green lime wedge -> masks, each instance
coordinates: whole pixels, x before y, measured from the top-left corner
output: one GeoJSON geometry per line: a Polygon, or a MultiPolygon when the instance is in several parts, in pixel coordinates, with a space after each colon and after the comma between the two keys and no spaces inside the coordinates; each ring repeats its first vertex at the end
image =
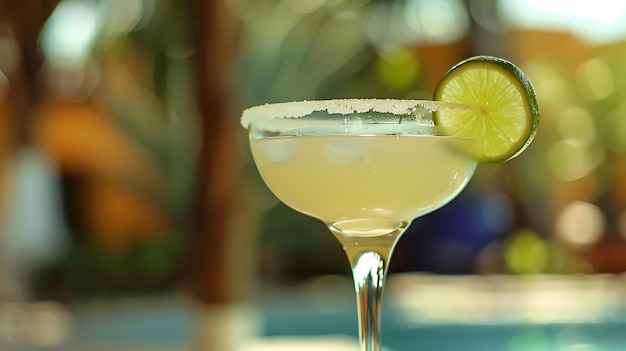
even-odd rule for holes
{"type": "Polygon", "coordinates": [[[456,137],[474,139],[469,148],[465,151],[479,163],[493,163],[506,161],[520,154],[531,142],[537,131],[540,115],[533,86],[522,70],[510,62],[503,59],[487,56],[477,56],[465,60],[452,67],[435,87],[434,100],[458,104],[460,108],[437,111],[434,116],[435,124],[441,127],[446,134],[456,137]]]}

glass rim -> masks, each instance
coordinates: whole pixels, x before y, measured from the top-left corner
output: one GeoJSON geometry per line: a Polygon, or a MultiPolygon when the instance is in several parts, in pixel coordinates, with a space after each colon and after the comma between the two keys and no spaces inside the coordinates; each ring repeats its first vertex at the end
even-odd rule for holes
{"type": "Polygon", "coordinates": [[[329,114],[346,115],[358,113],[386,113],[396,115],[411,115],[416,114],[419,109],[425,109],[431,112],[463,108],[467,108],[467,106],[461,104],[428,100],[390,99],[330,99],[326,100],[307,100],[288,102],[270,103],[251,107],[244,110],[240,121],[242,126],[247,129],[253,121],[261,119],[294,118],[299,118],[304,117],[316,112],[325,112],[329,114]]]}

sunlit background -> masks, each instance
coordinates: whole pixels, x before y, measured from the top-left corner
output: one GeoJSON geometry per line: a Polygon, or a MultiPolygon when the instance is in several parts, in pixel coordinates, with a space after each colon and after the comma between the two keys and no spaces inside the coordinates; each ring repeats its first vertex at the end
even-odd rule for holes
{"type": "Polygon", "coordinates": [[[323,225],[284,206],[265,188],[253,165],[239,117],[243,108],[268,102],[355,97],[430,98],[437,82],[452,65],[469,56],[485,54],[503,57],[520,66],[533,82],[542,114],[538,136],[526,152],[509,163],[480,166],[468,188],[457,199],[439,211],[416,221],[398,245],[391,264],[385,303],[383,341],[392,351],[426,348],[440,350],[623,350],[626,344],[626,140],[626,1],[598,0],[25,0],[0,2],[0,350],[293,350],[356,350],[356,311],[348,265],[340,246],[323,225]]]}

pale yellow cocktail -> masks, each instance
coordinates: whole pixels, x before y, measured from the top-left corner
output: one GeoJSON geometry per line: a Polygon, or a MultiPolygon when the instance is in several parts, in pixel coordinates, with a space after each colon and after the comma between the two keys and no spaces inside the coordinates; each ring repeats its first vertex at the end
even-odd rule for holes
{"type": "Polygon", "coordinates": [[[466,107],[430,101],[398,100],[373,100],[343,100],[309,101],[259,106],[245,111],[241,123],[249,129],[250,144],[255,163],[266,185],[283,202],[294,209],[323,221],[342,245],[352,268],[358,302],[359,334],[363,351],[380,351],[380,315],[381,299],[388,263],[396,243],[413,219],[431,212],[451,201],[469,182],[476,167],[476,161],[465,152],[473,140],[444,135],[433,121],[433,112],[454,109],[464,111],[466,107]]]}
{"type": "Polygon", "coordinates": [[[267,186],[284,203],[297,210],[343,229],[353,235],[367,235],[386,234],[395,229],[401,224],[405,225],[415,218],[432,211],[448,202],[462,190],[471,178],[476,166],[474,161],[459,151],[468,140],[458,138],[427,135],[337,135],[277,137],[252,140],[251,147],[256,165],[267,186]]]}

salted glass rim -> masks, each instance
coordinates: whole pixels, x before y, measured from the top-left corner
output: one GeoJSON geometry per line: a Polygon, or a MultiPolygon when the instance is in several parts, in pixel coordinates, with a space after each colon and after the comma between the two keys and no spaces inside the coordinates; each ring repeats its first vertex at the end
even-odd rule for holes
{"type": "Polygon", "coordinates": [[[244,110],[240,121],[242,126],[247,129],[252,122],[261,119],[292,118],[299,118],[304,117],[316,112],[325,112],[329,114],[344,115],[373,112],[376,113],[387,113],[397,115],[414,115],[418,109],[425,109],[431,112],[444,110],[457,109],[463,106],[461,105],[452,103],[427,100],[389,99],[331,99],[329,100],[308,100],[288,102],[270,103],[251,107],[244,110]]]}

